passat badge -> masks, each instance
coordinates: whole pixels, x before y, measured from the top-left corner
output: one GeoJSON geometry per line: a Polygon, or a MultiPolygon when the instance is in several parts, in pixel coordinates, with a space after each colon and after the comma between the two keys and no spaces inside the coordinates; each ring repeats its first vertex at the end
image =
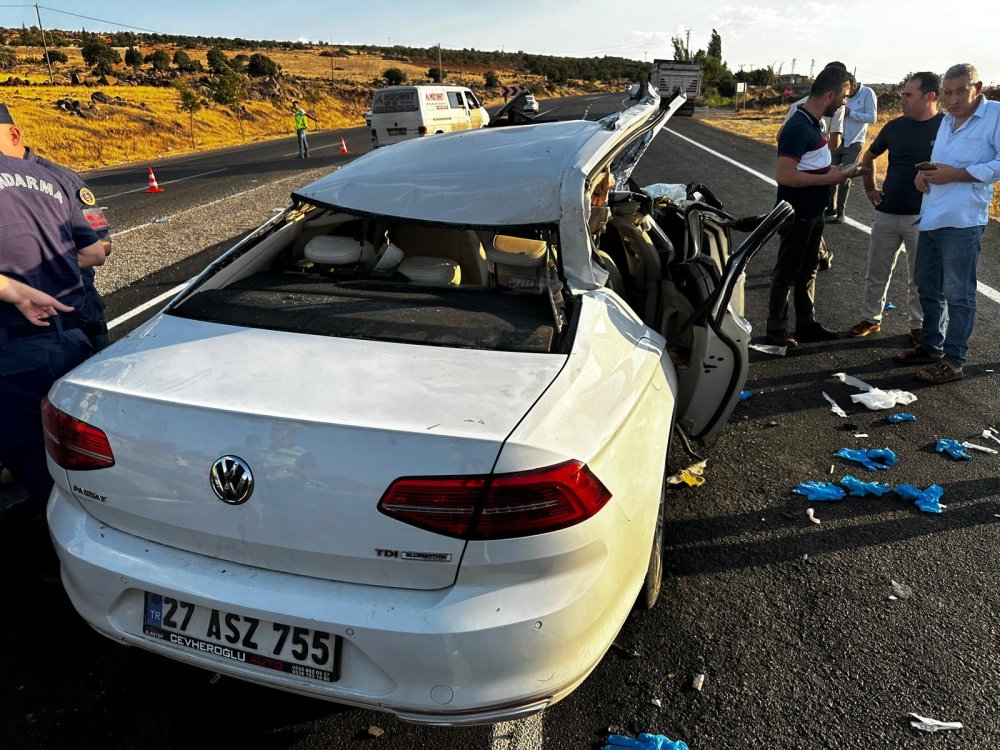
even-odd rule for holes
{"type": "Polygon", "coordinates": [[[227,455],[216,460],[212,467],[210,474],[210,482],[213,490],[220,500],[228,504],[237,505],[245,503],[250,497],[254,488],[254,482],[252,473],[247,463],[237,456],[227,455]]]}

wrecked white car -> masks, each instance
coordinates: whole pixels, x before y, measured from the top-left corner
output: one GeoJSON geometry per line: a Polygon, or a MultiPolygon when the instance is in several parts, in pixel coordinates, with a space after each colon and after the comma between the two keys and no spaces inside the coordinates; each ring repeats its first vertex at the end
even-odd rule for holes
{"type": "Polygon", "coordinates": [[[749,258],[792,212],[781,204],[730,254],[731,218],[700,188],[667,199],[629,184],[630,171],[668,115],[649,91],[634,107],[599,121],[557,122],[447,134],[372,152],[293,194],[293,204],[210,266],[157,316],[56,383],[43,408],[55,485],[47,514],[69,597],[86,622],[112,639],[254,683],[437,724],[487,723],[529,715],[567,696],[599,663],[635,604],[652,606],[660,587],[665,465],[675,424],[692,437],[710,439],[725,424],[745,380],[750,328],[741,314],[741,274],[749,258]]]}

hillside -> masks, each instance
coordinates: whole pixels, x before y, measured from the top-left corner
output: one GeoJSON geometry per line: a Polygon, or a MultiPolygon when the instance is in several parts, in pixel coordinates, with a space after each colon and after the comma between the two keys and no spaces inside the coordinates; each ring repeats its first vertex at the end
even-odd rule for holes
{"type": "MultiPolygon", "coordinates": [[[[291,101],[298,98],[324,129],[362,126],[374,91],[385,84],[383,73],[388,67],[401,69],[409,82],[428,82],[429,69],[437,67],[436,50],[352,48],[269,43],[259,51],[281,68],[277,75],[247,76],[247,60],[257,52],[242,39],[220,50],[235,72],[216,64],[216,70],[225,70],[238,91],[239,104],[221,104],[215,100],[223,74],[211,72],[208,46],[198,46],[190,39],[183,43],[136,44],[132,47],[109,47],[120,61],[93,66],[93,49],[87,63],[82,52],[95,40],[74,39],[70,32],[54,32],[49,36],[69,45],[56,48],[52,67],[54,83],[50,84],[42,46],[0,46],[0,100],[9,106],[29,145],[52,160],[83,170],[292,135],[291,101]],[[189,89],[197,111],[192,114],[180,110],[181,89],[189,89]],[[149,61],[154,54],[160,57],[159,64],[149,61]]],[[[586,81],[568,79],[566,64],[537,56],[441,50],[445,81],[469,86],[489,105],[502,102],[501,85],[521,84],[544,96],[623,88],[627,79],[602,81],[594,77],[594,69],[585,69],[586,81]],[[486,87],[487,72],[491,81],[497,85],[486,87]],[[497,67],[497,62],[507,62],[511,67],[497,67]]],[[[16,44],[16,32],[0,30],[0,38],[16,44]]]]}

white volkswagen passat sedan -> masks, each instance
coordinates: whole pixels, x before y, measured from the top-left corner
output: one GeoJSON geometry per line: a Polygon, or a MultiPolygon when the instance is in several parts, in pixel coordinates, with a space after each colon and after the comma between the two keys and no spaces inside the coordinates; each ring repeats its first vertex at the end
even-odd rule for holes
{"type": "Polygon", "coordinates": [[[628,173],[668,116],[650,91],[635,107],[597,122],[571,121],[463,132],[408,142],[369,154],[293,194],[293,204],[210,266],[158,315],[57,382],[43,407],[54,488],[47,514],[68,595],[85,621],[110,638],[218,672],[272,687],[437,724],[485,723],[529,715],[565,697],[587,676],[610,646],[634,604],[651,605],[659,588],[664,468],[674,424],[693,437],[710,438],[726,421],[745,379],[749,326],[740,315],[741,275],[746,262],[791,211],[783,203],[729,256],[731,218],[701,189],[673,201],[628,184],[628,173]]]}

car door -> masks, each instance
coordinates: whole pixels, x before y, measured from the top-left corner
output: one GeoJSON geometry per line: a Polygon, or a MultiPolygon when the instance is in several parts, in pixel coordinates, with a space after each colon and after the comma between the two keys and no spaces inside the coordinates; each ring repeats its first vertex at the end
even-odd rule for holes
{"type": "Polygon", "coordinates": [[[665,271],[664,295],[683,295],[688,306],[685,319],[670,332],[664,332],[668,339],[683,340],[690,346],[685,349],[686,360],[678,365],[678,422],[690,437],[707,441],[712,440],[723,427],[734,409],[746,380],[751,326],[734,303],[734,295],[741,287],[746,266],[757,252],[794,213],[787,203],[781,202],[764,218],[737,249],[729,255],[728,248],[719,248],[728,258],[720,274],[716,258],[703,250],[692,256],[683,256],[665,271]]]}

